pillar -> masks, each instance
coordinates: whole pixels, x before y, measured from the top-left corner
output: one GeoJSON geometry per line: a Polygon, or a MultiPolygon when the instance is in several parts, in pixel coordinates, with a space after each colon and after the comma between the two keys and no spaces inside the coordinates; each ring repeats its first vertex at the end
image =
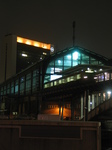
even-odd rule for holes
{"type": "Polygon", "coordinates": [[[71,120],[74,120],[74,99],[72,97],[71,104],[71,120]]]}
{"type": "Polygon", "coordinates": [[[95,97],[96,105],[97,107],[99,104],[98,94],[98,92],[95,97]]]}
{"type": "Polygon", "coordinates": [[[84,116],[84,96],[82,94],[81,99],[81,120],[84,116]]]}
{"type": "Polygon", "coordinates": [[[90,107],[91,104],[90,101],[91,103],[91,97],[92,96],[88,95],[88,111],[89,113],[91,109],[91,105],[90,107]]]}
{"type": "Polygon", "coordinates": [[[96,108],[95,107],[95,105],[94,94],[92,94],[92,109],[96,108]]]}
{"type": "Polygon", "coordinates": [[[84,100],[84,120],[87,121],[88,119],[88,97],[89,91],[87,90],[85,91],[84,100]]]}

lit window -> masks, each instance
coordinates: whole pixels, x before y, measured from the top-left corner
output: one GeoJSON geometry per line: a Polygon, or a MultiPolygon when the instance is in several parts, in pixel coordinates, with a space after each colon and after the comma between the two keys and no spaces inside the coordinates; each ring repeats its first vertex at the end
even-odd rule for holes
{"type": "Polygon", "coordinates": [[[43,52],[43,55],[47,55],[47,53],[43,52]]]}
{"type": "Polygon", "coordinates": [[[71,55],[67,55],[67,58],[70,59],[71,59],[71,55]]]}
{"type": "Polygon", "coordinates": [[[62,61],[58,60],[58,63],[61,64],[61,62],[62,61]]]}
{"type": "Polygon", "coordinates": [[[78,52],[74,52],[73,55],[73,60],[77,60],[78,58],[78,52]]]}
{"type": "Polygon", "coordinates": [[[111,91],[107,91],[107,96],[109,100],[111,97],[111,91]]]}
{"type": "Polygon", "coordinates": [[[84,79],[87,79],[88,77],[89,76],[84,76],[84,79]]]}
{"type": "Polygon", "coordinates": [[[102,69],[99,70],[102,71],[102,69]]]}

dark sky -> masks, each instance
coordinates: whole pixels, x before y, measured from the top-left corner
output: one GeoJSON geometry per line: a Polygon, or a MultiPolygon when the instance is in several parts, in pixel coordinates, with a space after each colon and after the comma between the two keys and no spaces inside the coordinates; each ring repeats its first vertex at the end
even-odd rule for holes
{"type": "Polygon", "coordinates": [[[112,0],[30,0],[32,1],[26,0],[1,0],[0,3],[0,44],[1,46],[1,41],[5,34],[9,34],[10,33],[35,40],[54,44],[56,50],[60,50],[73,45],[73,39],[72,41],[73,31],[72,24],[74,20],[76,22],[75,33],[75,44],[82,47],[98,53],[110,58],[112,58],[112,0]]]}

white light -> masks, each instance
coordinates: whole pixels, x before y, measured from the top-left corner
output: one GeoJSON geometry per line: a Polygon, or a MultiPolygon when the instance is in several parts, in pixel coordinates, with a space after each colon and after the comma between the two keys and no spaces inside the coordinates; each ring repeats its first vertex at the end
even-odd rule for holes
{"type": "Polygon", "coordinates": [[[78,52],[74,52],[73,55],[73,59],[76,60],[78,59],[78,52]]]}
{"type": "Polygon", "coordinates": [[[94,79],[97,79],[97,77],[94,77],[94,79]]]}
{"type": "Polygon", "coordinates": [[[57,68],[55,68],[55,72],[61,72],[62,70],[63,69],[57,68]]]}
{"type": "Polygon", "coordinates": [[[22,54],[23,57],[28,57],[28,55],[26,54],[22,54]]]}
{"type": "Polygon", "coordinates": [[[52,47],[50,48],[51,52],[54,52],[54,47],[52,47]]]}
{"type": "Polygon", "coordinates": [[[71,59],[71,55],[67,55],[67,58],[70,59],[71,59]]]}
{"type": "Polygon", "coordinates": [[[84,79],[88,78],[86,77],[88,76],[84,76],[84,79]]]}
{"type": "Polygon", "coordinates": [[[102,69],[99,70],[102,71],[102,69]]]}
{"type": "Polygon", "coordinates": [[[111,91],[107,91],[108,94],[111,94],[111,91]]]}
{"type": "Polygon", "coordinates": [[[50,78],[51,82],[53,80],[55,80],[62,77],[62,75],[51,75],[50,78]]]}
{"type": "Polygon", "coordinates": [[[91,70],[87,70],[84,72],[89,73],[93,73],[93,71],[91,70]]]}
{"type": "Polygon", "coordinates": [[[58,61],[59,65],[61,62],[59,59],[58,61]]]}
{"type": "Polygon", "coordinates": [[[43,52],[43,55],[47,55],[47,53],[43,52]]]}

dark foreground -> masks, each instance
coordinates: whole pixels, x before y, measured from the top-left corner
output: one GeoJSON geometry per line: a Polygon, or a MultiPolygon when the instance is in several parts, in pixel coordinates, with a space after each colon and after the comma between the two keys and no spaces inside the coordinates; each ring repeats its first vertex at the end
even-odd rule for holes
{"type": "Polygon", "coordinates": [[[86,122],[56,121],[47,121],[27,120],[0,120],[0,150],[27,150],[55,150],[62,150],[62,149],[66,150],[70,149],[71,150],[77,149],[78,150],[85,150],[89,149],[92,150],[101,150],[101,127],[100,123],[96,122],[86,122]]]}

